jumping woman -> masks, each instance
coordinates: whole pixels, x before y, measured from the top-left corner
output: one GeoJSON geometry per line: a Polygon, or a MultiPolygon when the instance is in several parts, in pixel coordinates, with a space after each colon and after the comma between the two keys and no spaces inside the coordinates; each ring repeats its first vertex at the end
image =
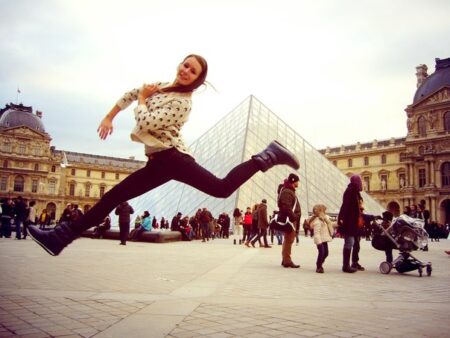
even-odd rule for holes
{"type": "Polygon", "coordinates": [[[33,225],[29,227],[30,236],[50,254],[56,257],[69,244],[86,230],[101,223],[104,218],[122,202],[135,198],[171,180],[175,180],[189,185],[209,195],[220,198],[227,198],[238,188],[260,170],[264,172],[275,165],[287,165],[295,169],[300,168],[297,157],[276,141],[271,142],[267,148],[234,168],[222,180],[199,165],[192,156],[181,138],[181,128],[188,119],[192,104],[192,93],[205,82],[208,69],[206,60],[198,55],[188,55],[178,66],[175,80],[171,83],[144,84],[141,88],[125,93],[103,119],[97,129],[100,139],[105,140],[113,131],[113,119],[120,111],[125,109],[134,101],[138,101],[138,106],[134,109],[136,124],[131,134],[131,140],[145,144],[145,153],[148,158],[146,166],[134,172],[110,190],[80,219],[70,224],[59,224],[52,230],[44,231],[33,225]]]}

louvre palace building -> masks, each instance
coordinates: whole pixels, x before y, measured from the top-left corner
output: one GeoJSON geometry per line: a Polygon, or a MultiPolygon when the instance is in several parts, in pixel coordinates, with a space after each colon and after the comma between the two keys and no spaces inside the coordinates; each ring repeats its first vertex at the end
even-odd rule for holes
{"type": "MultiPolygon", "coordinates": [[[[418,87],[412,103],[407,106],[405,119],[408,129],[407,136],[317,150],[254,96],[249,96],[189,146],[198,163],[219,177],[225,176],[232,168],[266,147],[274,138],[296,154],[300,161],[300,169],[296,172],[300,179],[300,188],[297,192],[305,217],[315,204],[325,204],[329,213],[338,213],[342,199],[342,195],[349,181],[348,177],[358,173],[363,177],[365,209],[368,213],[379,214],[387,209],[398,215],[404,207],[424,200],[433,220],[443,223],[450,221],[450,59],[436,60],[436,71],[428,76],[426,65],[417,66],[418,87]]],[[[40,112],[33,113],[31,107],[9,104],[0,111],[0,197],[16,197],[21,195],[29,200],[36,200],[38,212],[44,208],[50,209],[59,217],[66,203],[76,203],[85,210],[91,206],[108,190],[128,175],[146,163],[139,161],[58,150],[50,145],[51,137],[45,131],[40,112]]],[[[277,187],[293,171],[285,166],[277,166],[265,173],[258,173],[226,199],[214,198],[181,183],[172,181],[129,202],[139,214],[147,209],[152,216],[170,218],[179,211],[184,215],[192,215],[200,208],[207,207],[215,217],[223,212],[232,213],[235,208],[243,209],[267,199],[269,213],[276,209],[277,187]]]]}
{"type": "Polygon", "coordinates": [[[425,201],[426,207],[431,213],[431,219],[443,224],[450,224],[450,58],[442,59],[436,59],[435,71],[428,76],[428,67],[423,64],[416,67],[417,87],[412,100],[405,108],[405,122],[407,126],[407,135],[402,137],[396,137],[386,140],[358,143],[351,145],[335,147],[330,147],[321,151],[338,169],[346,175],[359,174],[363,177],[364,190],[374,198],[385,208],[397,215],[402,212],[404,207],[425,201]]]}

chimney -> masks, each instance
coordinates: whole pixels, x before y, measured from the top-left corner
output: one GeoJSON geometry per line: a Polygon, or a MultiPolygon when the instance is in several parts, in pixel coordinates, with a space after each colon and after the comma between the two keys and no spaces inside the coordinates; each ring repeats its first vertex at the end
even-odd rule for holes
{"type": "Polygon", "coordinates": [[[417,88],[419,88],[423,82],[428,76],[427,71],[428,67],[424,64],[421,64],[416,67],[417,86],[417,88]]]}
{"type": "Polygon", "coordinates": [[[42,118],[42,112],[40,111],[36,111],[36,116],[40,118],[42,118]]]}

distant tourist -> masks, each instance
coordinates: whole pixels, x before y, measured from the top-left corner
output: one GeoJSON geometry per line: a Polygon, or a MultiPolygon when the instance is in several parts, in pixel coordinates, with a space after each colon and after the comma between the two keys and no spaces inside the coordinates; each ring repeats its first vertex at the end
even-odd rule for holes
{"type": "Polygon", "coordinates": [[[135,241],[139,240],[142,234],[143,233],[152,230],[150,214],[148,211],[144,211],[144,213],[142,217],[142,223],[139,228],[137,228],[132,238],[133,241],[135,241]]]}
{"type": "Polygon", "coordinates": [[[120,245],[126,245],[127,240],[129,235],[130,227],[130,215],[134,213],[134,209],[129,205],[127,201],[123,201],[115,210],[115,214],[119,216],[120,241],[120,245]]]}

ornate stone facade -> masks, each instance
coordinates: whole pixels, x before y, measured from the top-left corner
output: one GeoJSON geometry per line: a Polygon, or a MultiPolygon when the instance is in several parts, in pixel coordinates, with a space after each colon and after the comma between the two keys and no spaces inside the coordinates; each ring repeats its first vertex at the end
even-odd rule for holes
{"type": "MultiPolygon", "coordinates": [[[[347,175],[358,174],[362,175],[365,190],[387,209],[397,214],[403,210],[405,206],[416,204],[423,200],[430,211],[432,220],[445,224],[450,222],[450,59],[441,60],[436,59],[436,72],[429,76],[421,76],[420,83],[415,96],[414,102],[405,109],[407,117],[407,134],[405,138],[394,138],[387,140],[327,149],[320,151],[341,170],[347,175]]],[[[418,67],[424,70],[424,64],[418,67]]]]}
{"type": "Polygon", "coordinates": [[[51,137],[45,130],[41,121],[42,113],[33,114],[32,107],[10,104],[0,111],[0,199],[7,197],[15,198],[20,195],[28,200],[35,200],[38,214],[46,207],[57,220],[67,203],[73,203],[78,204],[80,208],[86,210],[95,204],[103,194],[134,171],[143,166],[145,162],[127,159],[109,157],[58,150],[51,146],[51,137]]]}

